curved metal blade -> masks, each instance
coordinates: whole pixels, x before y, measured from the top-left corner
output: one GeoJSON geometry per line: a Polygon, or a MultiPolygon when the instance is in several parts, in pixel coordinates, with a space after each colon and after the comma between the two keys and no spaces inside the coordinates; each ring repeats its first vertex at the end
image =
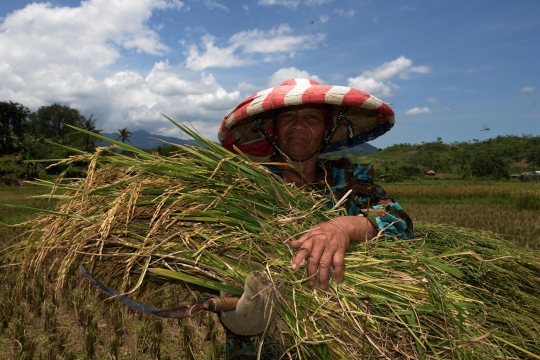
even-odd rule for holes
{"type": "Polygon", "coordinates": [[[209,308],[209,303],[207,302],[195,304],[191,306],[185,306],[168,309],[161,309],[152,307],[138,303],[128,298],[109,288],[92,276],[85,267],[81,264],[79,268],[80,273],[93,285],[101,291],[127,306],[133,309],[164,318],[183,318],[190,317],[194,312],[209,308]]]}

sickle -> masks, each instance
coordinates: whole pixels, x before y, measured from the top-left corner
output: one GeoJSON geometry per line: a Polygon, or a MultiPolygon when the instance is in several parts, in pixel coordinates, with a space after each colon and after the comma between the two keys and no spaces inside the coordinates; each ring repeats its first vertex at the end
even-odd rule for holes
{"type": "Polygon", "coordinates": [[[207,298],[204,302],[195,304],[190,306],[184,306],[168,309],[155,308],[138,303],[128,298],[109,288],[93,277],[82,264],[79,267],[80,273],[93,285],[104,293],[112,297],[130,308],[160,317],[167,318],[185,318],[189,317],[194,313],[200,310],[216,312],[234,310],[239,300],[239,297],[223,297],[207,298]]]}

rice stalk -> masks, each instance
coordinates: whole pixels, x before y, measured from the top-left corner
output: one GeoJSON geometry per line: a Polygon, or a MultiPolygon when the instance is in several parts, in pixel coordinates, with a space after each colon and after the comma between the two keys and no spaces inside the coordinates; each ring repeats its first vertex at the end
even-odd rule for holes
{"type": "Polygon", "coordinates": [[[301,359],[377,358],[466,359],[479,357],[534,356],[540,353],[539,309],[530,296],[537,296],[540,282],[538,257],[517,249],[499,239],[464,230],[420,224],[417,228],[420,236],[416,240],[376,241],[351,244],[345,261],[346,271],[343,283],[331,282],[329,290],[308,287],[305,268],[294,273],[288,264],[296,252],[288,244],[312,226],[345,213],[340,209],[328,209],[323,194],[313,191],[300,191],[284,183],[266,168],[231,153],[178,123],[181,129],[200,143],[201,147],[178,146],[178,152],[169,158],[147,153],[125,144],[108,140],[133,153],[134,157],[99,148],[94,154],[82,154],[66,159],[62,163],[89,162],[88,176],[76,185],[55,181],[52,196],[64,199],[54,211],[43,212],[34,222],[30,236],[3,256],[14,262],[22,262],[22,276],[41,276],[54,279],[59,290],[82,262],[100,279],[123,292],[133,292],[132,297],[143,297],[161,288],[164,283],[174,283],[192,293],[195,299],[220,291],[241,295],[245,279],[252,270],[264,271],[286,285],[278,323],[284,356],[301,359]],[[530,277],[518,285],[514,282],[525,273],[530,277]],[[510,291],[512,299],[499,292],[510,291]]]}

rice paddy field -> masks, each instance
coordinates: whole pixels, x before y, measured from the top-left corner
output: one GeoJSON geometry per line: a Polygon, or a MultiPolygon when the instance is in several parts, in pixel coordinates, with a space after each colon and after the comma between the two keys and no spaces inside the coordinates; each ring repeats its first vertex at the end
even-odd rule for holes
{"type": "MultiPolygon", "coordinates": [[[[39,217],[29,209],[0,207],[0,222],[7,225],[27,221],[34,235],[24,248],[19,245],[29,228],[0,227],[0,254],[9,254],[0,266],[0,358],[31,359],[223,359],[224,335],[214,313],[203,313],[184,320],[165,320],[135,312],[107,299],[76,275],[75,262],[91,260],[104,264],[99,277],[111,281],[118,290],[136,290],[137,301],[163,308],[193,303],[196,292],[177,285],[180,272],[205,277],[208,286],[219,280],[235,293],[251,268],[265,268],[261,258],[270,261],[268,272],[289,275],[287,297],[297,304],[296,309],[285,306],[282,314],[286,323],[282,333],[291,333],[297,343],[285,343],[291,350],[282,358],[294,358],[289,354],[297,352],[300,358],[336,359],[341,358],[425,358],[488,359],[492,358],[537,359],[539,324],[520,310],[530,307],[529,314],[540,316],[536,302],[538,275],[535,260],[527,257],[527,248],[540,249],[538,213],[540,185],[536,183],[435,181],[412,183],[387,183],[384,187],[405,209],[417,224],[418,240],[409,244],[393,242],[353,246],[349,262],[351,271],[343,284],[322,295],[313,295],[288,268],[286,243],[291,239],[275,230],[297,233],[314,221],[324,219],[326,213],[310,214],[319,201],[307,199],[294,216],[269,214],[280,219],[261,227],[267,205],[256,202],[264,191],[280,191],[275,206],[299,198],[286,189],[276,189],[276,184],[260,175],[266,186],[258,188],[239,175],[243,171],[254,174],[238,162],[227,163],[204,152],[197,161],[192,161],[193,153],[182,161],[188,171],[173,173],[170,166],[174,159],[156,159],[149,156],[139,161],[120,156],[106,158],[122,171],[117,173],[109,168],[88,172],[94,179],[83,187],[66,184],[60,199],[70,199],[60,209],[55,206],[57,200],[28,198],[50,191],[45,187],[26,185],[21,189],[0,189],[1,203],[56,210],[39,217]],[[365,346],[357,350],[331,336],[332,328],[340,330],[343,339],[362,338],[365,346]],[[141,283],[125,274],[125,268],[136,268],[135,274],[150,272],[161,276],[141,283]],[[440,243],[432,253],[417,253],[411,249],[429,240],[440,243]],[[213,183],[206,189],[189,188],[199,175],[213,183]],[[505,304],[492,313],[472,311],[481,301],[494,307],[505,304]],[[199,198],[184,214],[179,209],[195,190],[199,198]],[[235,191],[251,193],[253,203],[234,201],[235,191]],[[332,322],[344,309],[349,314],[363,314],[361,323],[353,316],[332,322]],[[251,214],[251,218],[227,216],[232,208],[251,214]],[[107,213],[107,221],[97,222],[100,208],[115,210],[107,213]],[[453,278],[486,282],[475,285],[453,282],[453,278]],[[108,235],[106,242],[92,240],[105,228],[108,235]],[[299,317],[294,314],[309,308],[317,315],[299,317]],[[265,246],[263,239],[278,238],[272,249],[265,246]],[[207,210],[205,219],[218,229],[204,225],[201,209],[207,210]],[[348,332],[349,326],[357,326],[367,333],[348,332]],[[40,231],[50,234],[50,239],[35,238],[40,231]],[[91,202],[84,197],[95,192],[101,194],[91,202]],[[247,263],[237,251],[253,255],[247,263]],[[498,293],[502,289],[512,295],[510,300],[498,293]],[[343,300],[338,304],[332,302],[339,293],[343,300]],[[524,284],[515,280],[521,270],[524,284]],[[453,332],[461,339],[444,338],[453,332]],[[510,258],[521,256],[522,262],[512,262],[510,258]],[[182,253],[194,245],[185,259],[182,253]],[[315,341],[303,339],[309,332],[315,341]],[[367,295],[358,293],[356,289],[365,289],[367,295]],[[249,250],[235,235],[250,245],[249,250]],[[475,246],[475,253],[463,247],[475,246]],[[498,324],[489,330],[481,326],[498,324]],[[70,215],[61,220],[59,212],[70,215]],[[40,246],[32,251],[32,241],[40,246]],[[507,350],[498,353],[496,345],[507,350]],[[405,304],[413,305],[413,311],[407,309],[405,304]],[[231,168],[233,173],[219,173],[231,168]]],[[[96,166],[96,158],[91,158],[89,167],[96,166]]]]}
{"type": "Polygon", "coordinates": [[[460,181],[456,180],[444,181],[431,180],[407,183],[391,183],[383,184],[386,191],[400,203],[414,220],[440,224],[445,224],[493,232],[518,245],[534,249],[540,249],[540,182],[522,182],[515,180],[502,182],[480,181],[460,181]]]}
{"type": "MultiPolygon", "coordinates": [[[[126,307],[106,302],[107,296],[97,292],[89,293],[81,291],[59,293],[50,285],[29,278],[25,284],[20,284],[18,264],[0,263],[0,359],[135,359],[222,359],[224,335],[214,313],[200,313],[190,319],[178,320],[169,320],[130,311],[126,307]]],[[[26,236],[29,227],[12,227],[36,217],[36,210],[8,207],[3,204],[14,204],[30,208],[53,209],[58,200],[34,197],[49,194],[50,189],[26,183],[20,190],[0,185],[0,254],[26,236]]],[[[159,306],[172,307],[189,303],[193,300],[172,287],[164,286],[162,292],[168,298],[159,306]]],[[[153,303],[150,295],[146,302],[153,303]]]]}

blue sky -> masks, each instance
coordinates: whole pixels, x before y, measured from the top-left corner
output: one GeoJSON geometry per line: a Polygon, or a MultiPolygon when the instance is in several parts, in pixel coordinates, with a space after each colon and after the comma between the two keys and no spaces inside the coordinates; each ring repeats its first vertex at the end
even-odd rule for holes
{"type": "Polygon", "coordinates": [[[20,102],[33,111],[44,105],[59,103],[79,108],[86,117],[93,114],[99,128],[112,133],[123,127],[133,130],[144,129],[152,133],[183,137],[160,113],[182,122],[190,122],[204,135],[216,141],[218,126],[225,114],[245,97],[294,77],[308,77],[325,84],[352,86],[370,93],[391,104],[396,114],[396,127],[370,144],[381,148],[398,143],[417,143],[433,141],[440,137],[446,142],[480,140],[501,135],[540,134],[540,0],[503,1],[499,0],[459,1],[433,0],[391,1],[351,0],[255,0],[251,1],[177,0],[101,0],[75,1],[59,0],[49,2],[7,1],[0,2],[0,101],[20,102]]]}

